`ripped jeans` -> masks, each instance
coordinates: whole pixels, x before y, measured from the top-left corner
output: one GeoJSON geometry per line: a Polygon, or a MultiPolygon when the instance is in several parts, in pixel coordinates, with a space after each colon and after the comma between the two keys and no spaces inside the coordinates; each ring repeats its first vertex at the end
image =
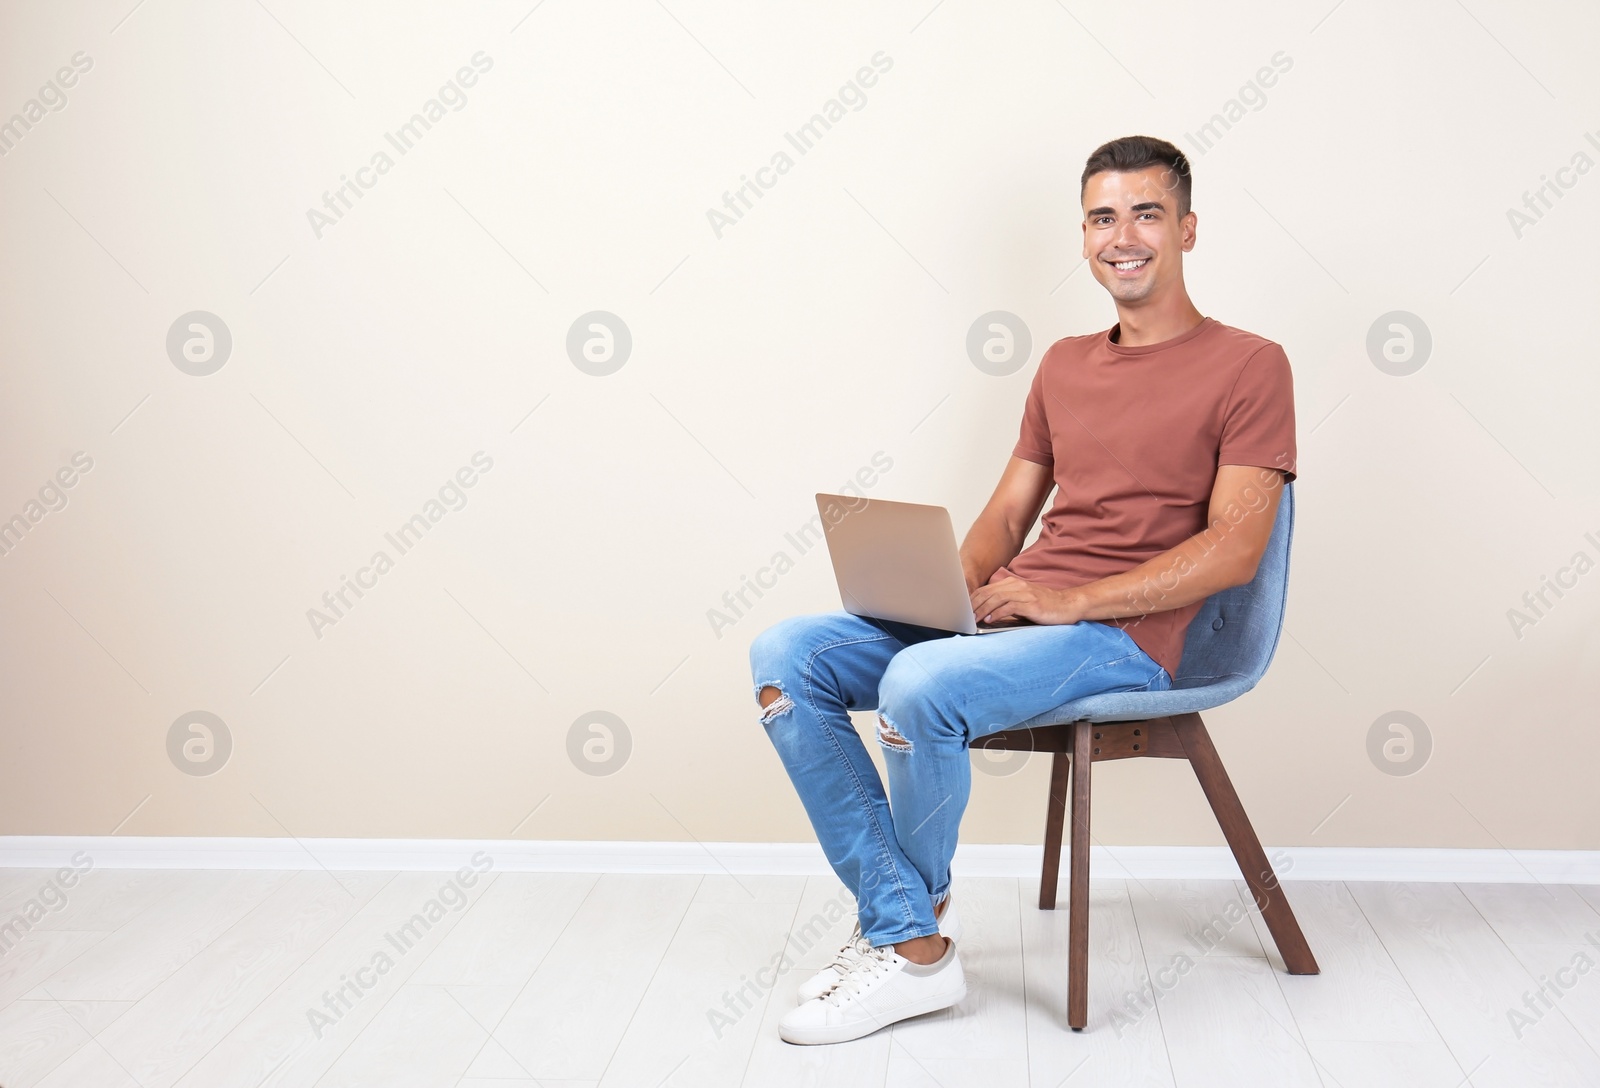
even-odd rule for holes
{"type": "Polygon", "coordinates": [[[1123,630],[1097,621],[1027,627],[980,635],[956,635],[834,612],[788,618],[761,633],[749,648],[755,694],[774,687],[779,693],[759,718],[784,764],[835,874],[855,896],[863,937],[877,947],[939,932],[932,905],[947,896],[958,829],[970,793],[970,742],[1082,696],[1103,692],[1168,690],[1172,679],[1123,630]],[[876,709],[893,806],[847,711],[876,709]]]}

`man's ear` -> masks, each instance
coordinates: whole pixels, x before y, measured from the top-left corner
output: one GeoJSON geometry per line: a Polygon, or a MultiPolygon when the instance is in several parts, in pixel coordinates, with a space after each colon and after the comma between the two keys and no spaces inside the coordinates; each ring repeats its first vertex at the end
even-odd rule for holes
{"type": "Polygon", "coordinates": [[[1090,259],[1090,254],[1087,239],[1087,221],[1085,218],[1081,224],[1081,228],[1083,236],[1082,255],[1083,259],[1090,259]]]}
{"type": "Polygon", "coordinates": [[[1187,252],[1192,251],[1196,241],[1197,214],[1191,210],[1182,218],[1182,251],[1187,252]]]}

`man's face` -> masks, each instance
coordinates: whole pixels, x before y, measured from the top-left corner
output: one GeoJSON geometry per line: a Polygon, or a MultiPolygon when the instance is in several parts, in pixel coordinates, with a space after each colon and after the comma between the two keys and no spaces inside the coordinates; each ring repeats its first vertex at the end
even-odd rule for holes
{"type": "Polygon", "coordinates": [[[1084,257],[1089,260],[1095,276],[1119,304],[1138,304],[1162,293],[1168,286],[1182,284],[1182,253],[1191,250],[1195,241],[1195,213],[1179,216],[1175,176],[1169,168],[1159,165],[1132,172],[1103,172],[1090,176],[1084,190],[1084,257]]]}

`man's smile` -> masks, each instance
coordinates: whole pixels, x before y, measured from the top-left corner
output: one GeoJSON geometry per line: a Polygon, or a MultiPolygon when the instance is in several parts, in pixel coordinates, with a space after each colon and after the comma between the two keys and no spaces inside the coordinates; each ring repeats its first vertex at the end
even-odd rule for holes
{"type": "Polygon", "coordinates": [[[1136,274],[1150,261],[1149,257],[1120,260],[1108,260],[1104,262],[1111,265],[1119,276],[1131,276],[1136,274]]]}

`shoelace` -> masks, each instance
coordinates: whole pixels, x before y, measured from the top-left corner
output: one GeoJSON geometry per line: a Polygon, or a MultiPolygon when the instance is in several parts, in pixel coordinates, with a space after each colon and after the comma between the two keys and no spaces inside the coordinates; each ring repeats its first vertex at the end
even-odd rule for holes
{"type": "Polygon", "coordinates": [[[859,921],[857,921],[849,938],[836,954],[828,966],[833,969],[842,976],[858,960],[863,939],[859,921]]]}
{"type": "Polygon", "coordinates": [[[876,948],[872,946],[863,938],[856,942],[857,958],[849,964],[839,981],[834,983],[822,996],[834,1006],[842,1005],[846,999],[862,993],[868,984],[880,971],[888,967],[893,950],[891,946],[876,948]]]}

